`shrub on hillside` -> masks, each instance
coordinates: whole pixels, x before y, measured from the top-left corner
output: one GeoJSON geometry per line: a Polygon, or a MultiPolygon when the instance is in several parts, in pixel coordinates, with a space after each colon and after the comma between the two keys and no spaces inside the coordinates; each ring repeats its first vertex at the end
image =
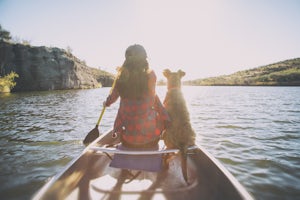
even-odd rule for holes
{"type": "Polygon", "coordinates": [[[16,83],[14,79],[20,76],[16,73],[14,72],[10,72],[12,73],[5,75],[7,76],[1,77],[0,78],[0,92],[10,92],[10,91],[16,84],[16,83]]]}

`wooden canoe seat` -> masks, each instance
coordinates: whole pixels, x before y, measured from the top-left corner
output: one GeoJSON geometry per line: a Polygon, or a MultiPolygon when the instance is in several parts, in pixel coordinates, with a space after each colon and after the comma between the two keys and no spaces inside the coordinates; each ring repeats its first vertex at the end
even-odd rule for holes
{"type": "MultiPolygon", "coordinates": [[[[165,149],[165,147],[161,145],[155,149],[137,149],[124,147],[119,144],[118,146],[113,148],[99,147],[91,147],[90,150],[92,150],[96,153],[101,153],[112,154],[114,155],[112,161],[110,165],[112,167],[133,170],[140,170],[153,172],[157,172],[162,170],[163,166],[163,154],[178,153],[180,149],[165,149]]],[[[190,151],[191,150],[198,147],[190,147],[190,151]]]]}
{"type": "MultiPolygon", "coordinates": [[[[136,155],[123,154],[114,154],[114,155],[111,162],[109,166],[111,167],[130,170],[139,170],[153,172],[158,172],[162,170],[163,168],[163,155],[161,154],[136,155]]],[[[159,149],[159,146],[157,145],[153,147],[145,148],[130,148],[126,147],[121,144],[120,144],[115,148],[122,151],[137,151],[135,152],[144,151],[154,151],[159,149]]]]}
{"type": "MultiPolygon", "coordinates": [[[[101,153],[116,154],[134,155],[149,155],[160,154],[177,153],[181,150],[177,149],[164,149],[164,148],[157,150],[138,151],[130,150],[121,150],[114,147],[97,147],[93,146],[89,148],[89,150],[93,150],[96,153],[103,154],[101,153]]],[[[199,148],[196,146],[192,146],[187,149],[189,150],[193,150],[199,148]]]]}
{"type": "Polygon", "coordinates": [[[91,150],[95,150],[97,152],[102,152],[108,154],[113,154],[112,159],[112,160],[109,166],[111,167],[129,170],[137,170],[142,171],[157,172],[162,171],[163,167],[163,153],[158,153],[156,152],[160,152],[165,148],[161,145],[157,145],[152,147],[142,148],[132,148],[126,147],[120,143],[113,148],[97,147],[92,147],[91,150]]]}

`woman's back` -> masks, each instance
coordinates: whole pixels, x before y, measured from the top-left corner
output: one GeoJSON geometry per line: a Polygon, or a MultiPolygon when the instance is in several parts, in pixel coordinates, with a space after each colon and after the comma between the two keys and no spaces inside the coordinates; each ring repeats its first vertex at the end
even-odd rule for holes
{"type": "Polygon", "coordinates": [[[108,106],[114,102],[119,97],[121,98],[117,116],[114,125],[114,132],[121,136],[121,140],[124,144],[137,146],[141,146],[152,143],[158,143],[163,126],[159,125],[161,120],[169,120],[168,114],[163,108],[159,99],[156,95],[155,89],[156,83],[156,76],[153,70],[149,70],[146,52],[142,46],[138,45],[131,45],[126,51],[125,56],[126,58],[122,66],[119,70],[116,82],[116,86],[113,90],[111,95],[107,99],[105,104],[108,106]]]}

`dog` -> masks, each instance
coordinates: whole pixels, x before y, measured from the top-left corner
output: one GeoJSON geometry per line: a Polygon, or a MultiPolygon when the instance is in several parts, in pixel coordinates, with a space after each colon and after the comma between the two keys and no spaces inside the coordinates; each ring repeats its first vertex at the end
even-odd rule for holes
{"type": "Polygon", "coordinates": [[[195,141],[196,135],[191,125],[190,120],[189,113],[187,108],[186,103],[181,90],[181,79],[186,73],[180,70],[176,72],[172,72],[168,69],[163,70],[163,74],[167,79],[167,92],[163,103],[171,119],[171,122],[164,132],[163,139],[165,144],[168,149],[174,148],[178,148],[180,150],[182,158],[182,172],[185,180],[188,184],[187,175],[187,151],[188,147],[195,145],[195,141]]]}

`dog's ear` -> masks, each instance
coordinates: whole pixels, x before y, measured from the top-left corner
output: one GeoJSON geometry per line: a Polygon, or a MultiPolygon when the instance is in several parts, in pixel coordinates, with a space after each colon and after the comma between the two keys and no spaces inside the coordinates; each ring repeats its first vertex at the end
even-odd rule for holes
{"type": "Polygon", "coordinates": [[[184,71],[180,70],[178,70],[178,73],[180,76],[181,77],[185,76],[186,73],[184,71]]]}
{"type": "Polygon", "coordinates": [[[163,74],[167,79],[171,73],[172,72],[168,69],[166,69],[163,71],[163,74]]]}

